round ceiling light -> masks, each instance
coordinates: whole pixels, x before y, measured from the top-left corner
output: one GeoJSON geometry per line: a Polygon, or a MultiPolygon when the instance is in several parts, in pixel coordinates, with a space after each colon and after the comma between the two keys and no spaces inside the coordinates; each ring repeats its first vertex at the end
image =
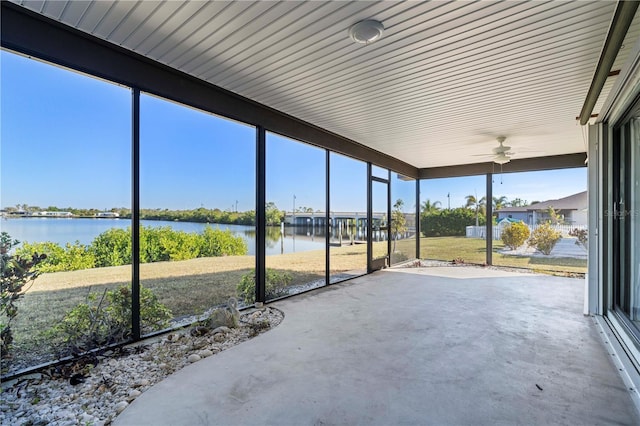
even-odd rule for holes
{"type": "Polygon", "coordinates": [[[384,28],[383,24],[381,22],[374,20],[365,20],[356,23],[349,28],[349,35],[352,40],[358,43],[365,44],[369,44],[374,42],[381,38],[384,28]]]}

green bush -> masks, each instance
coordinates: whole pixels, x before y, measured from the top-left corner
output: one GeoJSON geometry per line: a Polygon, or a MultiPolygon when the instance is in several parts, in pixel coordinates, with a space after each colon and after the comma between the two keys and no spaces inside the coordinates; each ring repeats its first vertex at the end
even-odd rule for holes
{"type": "Polygon", "coordinates": [[[583,246],[587,251],[588,249],[588,232],[586,229],[582,229],[574,228],[569,233],[569,235],[577,238],[576,245],[580,245],[583,246]]]}
{"type": "Polygon", "coordinates": [[[177,261],[182,260],[186,260],[201,257],[201,252],[204,240],[202,236],[194,233],[189,233],[182,231],[175,231],[171,233],[162,235],[160,238],[160,243],[168,255],[169,260],[177,261]]]}
{"type": "MultiPolygon", "coordinates": [[[[423,235],[427,237],[454,236],[466,236],[466,226],[475,225],[476,217],[475,211],[467,208],[456,208],[454,209],[446,209],[427,212],[423,212],[420,219],[420,224],[423,235]]],[[[479,215],[479,225],[483,225],[486,223],[484,215],[479,215]]]]}
{"type": "Polygon", "coordinates": [[[525,223],[521,222],[512,223],[504,228],[501,234],[501,238],[504,244],[512,250],[516,250],[516,249],[524,244],[530,236],[530,232],[529,228],[525,223]]]}
{"type": "Polygon", "coordinates": [[[140,263],[148,263],[171,260],[168,248],[164,243],[168,241],[177,240],[176,235],[177,232],[172,230],[170,227],[160,227],[156,228],[140,226],[140,236],[139,240],[140,246],[140,263]]]}
{"type": "Polygon", "coordinates": [[[237,237],[229,230],[224,230],[214,229],[210,226],[206,226],[201,236],[203,239],[203,245],[201,251],[201,256],[204,257],[218,256],[235,255],[245,255],[247,252],[247,246],[245,242],[241,237],[237,237]]]}
{"type": "Polygon", "coordinates": [[[112,228],[98,235],[91,243],[90,249],[94,255],[96,267],[117,266],[131,264],[131,232],[130,228],[126,229],[122,229],[112,228]]]}
{"type": "MultiPolygon", "coordinates": [[[[67,243],[65,247],[53,242],[25,243],[15,251],[19,257],[30,257],[37,253],[46,255],[46,259],[37,266],[37,271],[42,273],[86,269],[97,267],[128,265],[132,263],[131,228],[123,229],[112,228],[98,235],[88,247],[77,242],[73,244],[67,243]]],[[[202,234],[174,230],[170,227],[140,227],[140,263],[185,260],[204,257],[235,255],[246,255],[247,245],[242,237],[237,237],[230,230],[223,231],[207,225],[202,234]]]]}
{"type": "Polygon", "coordinates": [[[46,259],[46,255],[42,254],[34,253],[28,256],[14,255],[9,254],[12,248],[19,244],[19,241],[12,239],[8,233],[2,232],[0,235],[0,287],[0,353],[2,358],[9,357],[9,353],[13,340],[13,335],[11,327],[11,323],[18,313],[18,306],[16,303],[24,294],[24,285],[31,285],[38,275],[37,268],[40,263],[46,259]]]}
{"type": "Polygon", "coordinates": [[[545,223],[534,230],[528,244],[529,246],[534,247],[545,255],[549,255],[557,243],[561,238],[561,233],[552,228],[549,223],[545,223]]]}
{"type": "MultiPolygon", "coordinates": [[[[286,272],[281,272],[267,268],[265,272],[265,289],[266,299],[273,299],[288,294],[286,287],[290,284],[292,277],[290,273],[286,272]]],[[[238,296],[248,305],[255,303],[255,291],[256,287],[255,270],[254,270],[242,276],[240,283],[237,285],[237,292],[238,296]]]]}
{"type": "MultiPolygon", "coordinates": [[[[113,290],[106,290],[99,300],[96,293],[90,293],[87,298],[87,302],[79,304],[66,313],[62,320],[44,333],[45,337],[51,342],[52,346],[58,357],[63,357],[71,354],[76,355],[114,343],[124,342],[131,337],[132,328],[131,317],[132,295],[129,286],[122,286],[113,290]]],[[[140,287],[140,313],[142,333],[144,334],[163,329],[167,327],[172,316],[171,311],[159,301],[150,289],[140,287]]]]}
{"type": "Polygon", "coordinates": [[[87,246],[83,245],[77,241],[72,244],[68,242],[64,248],[58,244],[51,242],[23,243],[22,246],[16,249],[16,256],[30,257],[37,253],[46,255],[46,259],[41,262],[37,265],[36,270],[41,273],[87,269],[95,267],[96,262],[94,254],[87,246]]]}

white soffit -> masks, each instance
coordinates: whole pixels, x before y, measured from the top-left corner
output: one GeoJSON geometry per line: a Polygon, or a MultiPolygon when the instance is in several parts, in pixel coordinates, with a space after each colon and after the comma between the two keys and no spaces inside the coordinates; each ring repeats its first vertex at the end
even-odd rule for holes
{"type": "MultiPolygon", "coordinates": [[[[16,1],[27,8],[363,144],[421,168],[481,162],[478,155],[490,153],[500,135],[504,135],[518,158],[585,152],[585,141],[576,119],[584,101],[617,3],[606,1],[506,1],[368,2],[226,1],[16,1]],[[385,30],[382,38],[371,45],[358,45],[348,38],[348,28],[364,18],[383,22],[385,30]]],[[[637,16],[628,38],[638,39],[640,27],[637,16]]],[[[600,99],[604,99],[613,81],[607,83],[600,99]]]]}

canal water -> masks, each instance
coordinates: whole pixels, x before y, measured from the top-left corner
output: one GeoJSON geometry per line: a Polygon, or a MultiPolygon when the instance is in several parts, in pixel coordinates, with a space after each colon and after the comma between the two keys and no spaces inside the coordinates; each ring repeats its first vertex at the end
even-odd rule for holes
{"type": "MultiPolygon", "coordinates": [[[[112,228],[118,228],[125,229],[132,224],[129,219],[102,218],[98,219],[86,218],[2,218],[0,222],[0,231],[8,233],[11,237],[20,241],[29,243],[49,241],[63,245],[77,241],[86,245],[90,244],[96,236],[112,228]]],[[[267,227],[266,254],[270,255],[323,249],[325,245],[323,227],[306,227],[284,228],[284,236],[280,227],[267,227]]],[[[248,254],[255,255],[255,230],[253,226],[221,224],[208,224],[215,229],[228,230],[247,241],[248,254]]],[[[202,223],[142,220],[141,224],[148,227],[170,227],[177,231],[194,232],[201,233],[207,224],[202,223]]],[[[346,233],[342,238],[350,238],[346,233]]]]}

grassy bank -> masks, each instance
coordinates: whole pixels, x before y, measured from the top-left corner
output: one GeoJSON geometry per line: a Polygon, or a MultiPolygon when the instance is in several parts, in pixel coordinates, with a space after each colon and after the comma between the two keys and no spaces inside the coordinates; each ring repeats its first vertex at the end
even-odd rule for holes
{"type": "MultiPolygon", "coordinates": [[[[421,258],[450,261],[457,259],[462,259],[468,263],[483,264],[486,260],[485,240],[476,238],[456,237],[430,237],[420,239],[421,251],[421,258]]],[[[497,252],[505,247],[502,241],[493,240],[493,265],[532,269],[537,271],[572,272],[587,273],[587,261],[583,259],[542,257],[524,257],[503,255],[497,252]]]]}

